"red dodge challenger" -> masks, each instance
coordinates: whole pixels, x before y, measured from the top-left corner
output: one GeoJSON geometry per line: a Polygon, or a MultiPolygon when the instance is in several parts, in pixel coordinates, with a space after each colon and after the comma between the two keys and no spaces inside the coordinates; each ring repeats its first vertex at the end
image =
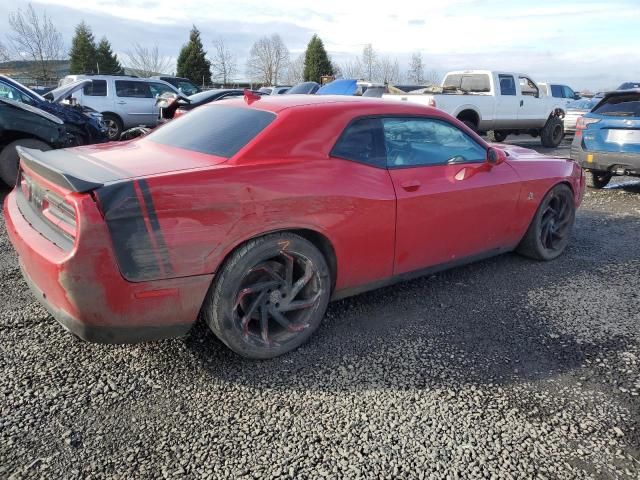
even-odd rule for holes
{"type": "Polygon", "coordinates": [[[566,248],[585,186],[581,168],[571,160],[545,157],[530,150],[510,146],[491,147],[466,126],[441,111],[416,105],[353,97],[301,96],[247,97],[205,105],[137,140],[44,152],[22,148],[18,184],[4,202],[6,226],[28,285],[53,316],[70,331],[87,341],[124,343],[178,336],[187,333],[200,313],[217,336],[237,354],[256,359],[274,357],[298,347],[318,328],[330,300],[513,250],[538,260],[553,260],[566,248]]]}

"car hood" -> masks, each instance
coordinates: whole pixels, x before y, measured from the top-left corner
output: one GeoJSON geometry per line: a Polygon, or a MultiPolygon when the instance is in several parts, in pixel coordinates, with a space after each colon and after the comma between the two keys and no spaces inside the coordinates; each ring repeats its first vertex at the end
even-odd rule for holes
{"type": "Polygon", "coordinates": [[[158,144],[143,138],[130,141],[90,145],[44,152],[37,150],[18,147],[20,157],[26,166],[49,180],[70,190],[78,192],[87,192],[106,185],[126,180],[210,167],[224,162],[228,159],[211,155],[158,144]]]}
{"type": "Polygon", "coordinates": [[[87,85],[93,82],[91,79],[83,79],[57,88],[48,92],[44,96],[44,98],[54,103],[58,103],[66,98],[70,95],[87,85]]]}

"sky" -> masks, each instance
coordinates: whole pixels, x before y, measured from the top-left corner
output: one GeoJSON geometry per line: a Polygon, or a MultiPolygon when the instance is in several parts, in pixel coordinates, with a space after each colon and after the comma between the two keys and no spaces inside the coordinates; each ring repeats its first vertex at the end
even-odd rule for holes
{"type": "MultiPolygon", "coordinates": [[[[640,81],[640,0],[440,0],[436,2],[406,0],[397,4],[386,1],[351,2],[342,0],[214,0],[40,0],[31,2],[37,11],[46,11],[70,45],[75,25],[83,20],[90,25],[97,40],[104,35],[111,41],[114,51],[122,56],[134,42],[150,46],[157,44],[162,54],[174,58],[187,39],[192,23],[199,28],[206,49],[212,49],[213,39],[223,38],[236,56],[242,74],[251,44],[263,35],[280,34],[294,59],[303,51],[314,32],[321,37],[334,61],[340,64],[360,54],[365,44],[371,43],[378,54],[398,59],[402,69],[407,69],[412,52],[421,52],[427,70],[434,70],[441,74],[454,69],[493,69],[527,73],[536,80],[567,84],[577,90],[614,88],[624,81],[640,81]]],[[[9,12],[26,7],[26,0],[9,0],[0,3],[0,41],[6,42],[4,38],[9,29],[7,18],[9,12]]]]}

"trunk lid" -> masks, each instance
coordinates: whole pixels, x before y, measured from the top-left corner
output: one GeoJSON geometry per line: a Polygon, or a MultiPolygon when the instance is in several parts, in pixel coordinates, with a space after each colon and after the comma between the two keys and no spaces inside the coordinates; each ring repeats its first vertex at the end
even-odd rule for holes
{"type": "Polygon", "coordinates": [[[205,168],[225,162],[225,158],[154,143],[143,138],[135,141],[84,146],[66,149],[53,150],[46,152],[21,147],[17,148],[21,161],[29,168],[49,181],[75,192],[88,192],[107,184],[129,179],[158,175],[181,171],[205,168]]]}
{"type": "Polygon", "coordinates": [[[640,153],[640,118],[618,117],[590,114],[590,117],[599,119],[598,122],[590,124],[583,134],[583,140],[585,148],[590,151],[616,152],[625,153],[640,153]]]}

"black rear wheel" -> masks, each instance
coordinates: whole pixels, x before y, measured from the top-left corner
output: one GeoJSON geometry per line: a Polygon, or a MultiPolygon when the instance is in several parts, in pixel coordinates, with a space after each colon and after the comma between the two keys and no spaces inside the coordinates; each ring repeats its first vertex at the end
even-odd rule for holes
{"type": "Polygon", "coordinates": [[[502,142],[507,138],[508,134],[503,131],[497,130],[499,131],[493,130],[488,132],[487,133],[487,138],[489,142],[493,142],[500,143],[502,142]]]}
{"type": "Polygon", "coordinates": [[[562,121],[559,117],[554,116],[549,118],[547,122],[541,131],[541,142],[544,147],[556,148],[561,142],[564,136],[564,125],[562,121]]]}
{"type": "Polygon", "coordinates": [[[42,151],[46,151],[51,150],[51,147],[47,144],[39,140],[31,138],[23,138],[7,144],[0,152],[0,178],[8,185],[12,187],[16,184],[17,177],[19,166],[19,156],[16,150],[16,146],[22,146],[28,148],[38,149],[42,151]]]}
{"type": "Polygon", "coordinates": [[[204,317],[212,330],[227,346],[240,355],[255,359],[263,359],[275,357],[297,348],[317,329],[325,313],[330,296],[331,284],[328,266],[323,256],[313,244],[298,235],[286,233],[268,235],[251,241],[236,250],[222,268],[205,301],[203,308],[204,317]]]}
{"type": "Polygon", "coordinates": [[[523,239],[517,249],[518,252],[528,257],[540,260],[551,260],[562,254],[568,244],[575,220],[575,205],[572,190],[567,186],[562,184],[556,186],[548,192],[542,201],[523,239]]]}
{"type": "Polygon", "coordinates": [[[612,177],[612,174],[605,171],[589,170],[585,171],[586,181],[587,186],[591,188],[598,189],[602,189],[608,184],[612,177]]]}

